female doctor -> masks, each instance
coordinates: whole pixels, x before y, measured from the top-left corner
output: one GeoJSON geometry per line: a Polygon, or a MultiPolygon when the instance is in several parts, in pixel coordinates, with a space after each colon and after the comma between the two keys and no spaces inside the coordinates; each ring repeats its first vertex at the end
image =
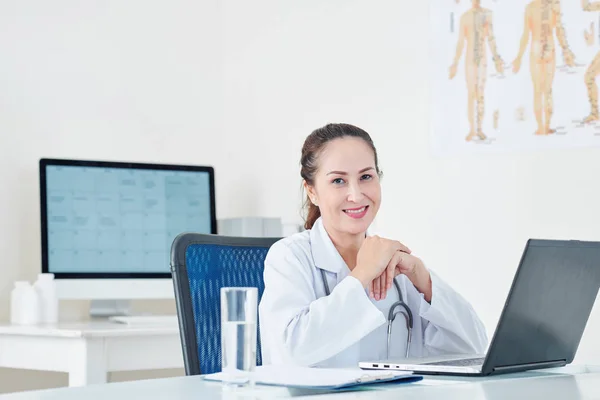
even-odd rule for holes
{"type": "Polygon", "coordinates": [[[263,364],[286,364],[329,367],[356,367],[359,361],[420,357],[445,353],[484,353],[487,341],[484,327],[469,303],[424,265],[423,261],[398,241],[368,235],[367,230],[378,212],[381,201],[380,173],[376,150],[370,136],[360,128],[346,124],[329,124],[312,132],[307,138],[302,149],[301,174],[307,194],[308,213],[304,231],[280,240],[271,247],[265,260],[264,278],[265,288],[259,307],[260,328],[263,364]]]}

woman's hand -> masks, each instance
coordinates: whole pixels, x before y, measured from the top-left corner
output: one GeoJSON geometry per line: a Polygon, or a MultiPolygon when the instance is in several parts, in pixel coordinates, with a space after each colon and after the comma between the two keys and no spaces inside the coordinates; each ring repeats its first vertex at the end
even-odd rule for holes
{"type": "Polygon", "coordinates": [[[393,257],[384,272],[378,277],[373,280],[370,285],[369,293],[371,297],[377,300],[385,299],[387,296],[387,291],[390,290],[393,283],[393,279],[400,274],[405,274],[419,292],[423,294],[426,301],[431,303],[432,291],[432,286],[430,274],[422,261],[418,257],[406,252],[398,251],[393,257]]]}
{"type": "Polygon", "coordinates": [[[369,288],[369,296],[377,300],[385,299],[387,292],[392,286],[395,273],[396,266],[400,260],[401,255],[401,251],[396,251],[388,263],[387,267],[380,276],[371,281],[369,288]]]}
{"type": "Polygon", "coordinates": [[[373,281],[388,270],[392,271],[389,277],[386,275],[386,285],[391,287],[394,269],[392,267],[397,263],[391,263],[391,260],[400,252],[410,252],[410,250],[400,242],[379,237],[380,236],[370,236],[365,239],[359,250],[357,257],[357,264],[350,274],[359,280],[366,289],[373,281]]]}
{"type": "Polygon", "coordinates": [[[411,254],[403,254],[399,262],[396,266],[395,272],[395,276],[402,274],[406,275],[411,282],[419,292],[423,294],[426,301],[430,303],[432,296],[432,287],[431,276],[421,259],[411,254]]]}

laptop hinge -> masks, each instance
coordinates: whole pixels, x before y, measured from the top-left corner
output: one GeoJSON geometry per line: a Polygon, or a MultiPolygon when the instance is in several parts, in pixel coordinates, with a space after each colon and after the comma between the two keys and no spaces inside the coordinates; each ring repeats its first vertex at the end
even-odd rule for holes
{"type": "Polygon", "coordinates": [[[515,365],[494,367],[492,371],[496,372],[512,371],[521,370],[537,369],[544,368],[561,367],[567,365],[566,360],[562,359],[562,360],[549,361],[529,363],[515,365]]]}

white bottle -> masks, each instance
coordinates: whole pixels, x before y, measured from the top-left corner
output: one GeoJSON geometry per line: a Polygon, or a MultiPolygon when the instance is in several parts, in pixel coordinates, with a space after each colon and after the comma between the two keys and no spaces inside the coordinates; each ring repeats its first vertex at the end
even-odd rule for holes
{"type": "Polygon", "coordinates": [[[34,285],[38,298],[40,313],[40,322],[44,324],[50,324],[57,323],[58,319],[58,300],[56,292],[56,285],[54,279],[54,274],[50,273],[39,274],[34,285]]]}
{"type": "Polygon", "coordinates": [[[39,301],[36,289],[26,281],[15,281],[15,287],[11,293],[11,323],[22,325],[33,325],[39,323],[40,313],[40,308],[39,301]]]}

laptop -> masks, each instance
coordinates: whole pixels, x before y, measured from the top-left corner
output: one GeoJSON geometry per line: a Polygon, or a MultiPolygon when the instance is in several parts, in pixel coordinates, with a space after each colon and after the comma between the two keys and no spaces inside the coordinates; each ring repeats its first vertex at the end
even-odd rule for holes
{"type": "Polygon", "coordinates": [[[360,361],[359,367],[363,369],[383,369],[412,371],[419,374],[432,374],[480,376],[563,366],[572,363],[600,287],[600,242],[569,241],[530,239],[526,245],[495,331],[486,354],[459,355],[395,360],[360,361]]]}

